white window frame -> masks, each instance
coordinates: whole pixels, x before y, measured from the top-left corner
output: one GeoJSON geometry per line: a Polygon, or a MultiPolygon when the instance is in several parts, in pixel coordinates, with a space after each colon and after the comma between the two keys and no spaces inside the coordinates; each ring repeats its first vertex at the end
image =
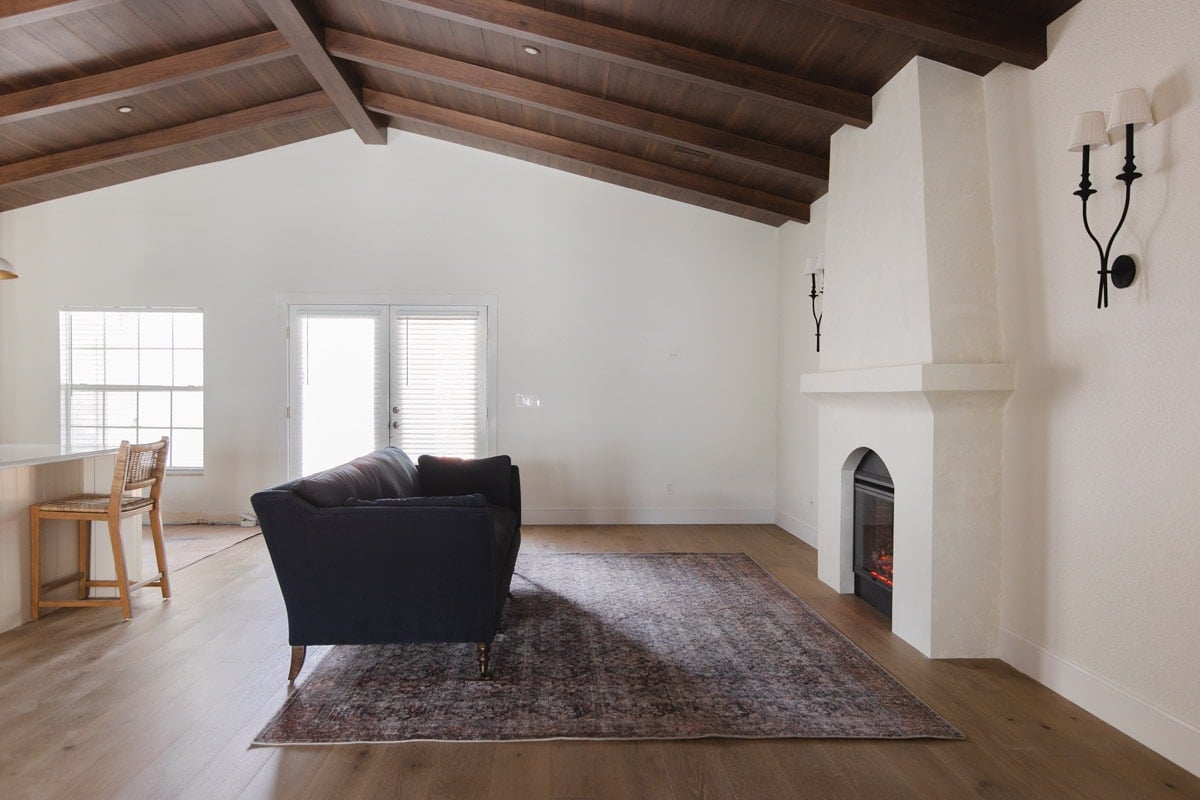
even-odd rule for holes
{"type": "MultiPolygon", "coordinates": [[[[391,294],[289,294],[276,295],[276,304],[284,333],[283,346],[287,367],[284,389],[284,410],[281,435],[286,443],[286,464],[288,477],[296,479],[299,457],[296,442],[298,431],[293,427],[290,403],[295,391],[294,383],[296,379],[293,350],[290,335],[296,310],[323,310],[335,314],[340,306],[351,312],[379,306],[402,307],[407,309],[468,307],[481,308],[486,316],[486,344],[482,366],[485,397],[483,435],[484,450],[480,458],[498,454],[498,390],[499,360],[498,356],[499,304],[497,295],[430,294],[426,295],[391,294]]],[[[390,342],[390,313],[384,320],[385,340],[390,342]]]]}
{"type": "MultiPolygon", "coordinates": [[[[201,395],[202,401],[206,401],[207,367],[204,371],[204,382],[197,386],[163,386],[144,384],[76,384],[64,378],[64,355],[73,348],[73,343],[61,341],[61,319],[63,313],[135,313],[144,312],[167,313],[199,313],[203,322],[207,317],[202,307],[116,306],[63,306],[58,309],[60,338],[59,344],[60,402],[60,441],[65,446],[70,446],[71,414],[71,394],[70,390],[138,392],[144,390],[167,391],[195,391],[201,395]]],[[[204,436],[205,445],[199,467],[169,467],[166,472],[173,475],[202,476],[207,462],[207,402],[203,402],[205,419],[199,429],[204,436]]],[[[200,347],[202,362],[206,349],[203,338],[200,347]]]]}

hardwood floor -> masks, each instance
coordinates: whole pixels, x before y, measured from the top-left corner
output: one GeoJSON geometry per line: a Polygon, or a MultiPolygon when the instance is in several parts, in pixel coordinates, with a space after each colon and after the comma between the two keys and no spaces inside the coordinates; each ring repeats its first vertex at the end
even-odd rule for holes
{"type": "Polygon", "coordinates": [[[0,798],[129,798],[219,800],[226,798],[800,798],[1200,798],[1200,780],[998,661],[929,661],[889,633],[885,621],[856,598],[839,596],[815,579],[816,552],[774,526],[620,526],[616,527],[533,527],[524,529],[524,552],[644,551],[743,551],[752,556],[968,736],[968,741],[706,740],[679,742],[414,743],[249,749],[248,743],[287,696],[288,649],[282,604],[261,536],[242,542],[173,575],[174,599],[164,604],[153,591],[135,594],[133,621],[123,624],[113,609],[67,609],[0,635],[0,798]]]}

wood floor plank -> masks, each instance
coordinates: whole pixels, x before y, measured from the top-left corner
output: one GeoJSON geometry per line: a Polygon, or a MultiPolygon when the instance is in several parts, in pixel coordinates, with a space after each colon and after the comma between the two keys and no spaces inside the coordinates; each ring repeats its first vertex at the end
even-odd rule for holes
{"type": "MultiPolygon", "coordinates": [[[[173,574],[174,599],[166,603],[146,590],[134,596],[134,619],[126,624],[113,609],[68,609],[0,635],[0,798],[128,797],[261,800],[462,797],[525,800],[561,798],[808,798],[842,800],[889,797],[1078,800],[1200,798],[1200,780],[997,660],[931,661],[891,634],[886,620],[859,599],[838,595],[816,578],[816,551],[773,525],[685,526],[530,526],[523,530],[523,552],[745,552],[969,737],[964,741],[709,740],[668,742],[413,743],[255,748],[249,742],[288,696],[286,622],[277,584],[261,538],[245,541],[173,574]]],[[[324,652],[314,650],[299,685],[311,675],[324,652]]]]}
{"type": "Polygon", "coordinates": [[[719,744],[711,740],[698,740],[662,744],[662,753],[673,798],[677,800],[724,800],[737,798],[737,794],[720,758],[719,744]]]}
{"type": "Polygon", "coordinates": [[[494,755],[487,800],[507,800],[511,798],[525,798],[529,800],[549,800],[551,795],[550,752],[554,745],[546,742],[519,742],[498,744],[494,755]]]}

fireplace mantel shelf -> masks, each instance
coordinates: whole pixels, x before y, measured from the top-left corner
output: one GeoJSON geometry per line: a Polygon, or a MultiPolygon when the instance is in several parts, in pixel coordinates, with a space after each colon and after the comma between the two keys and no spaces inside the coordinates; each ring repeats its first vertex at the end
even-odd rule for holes
{"type": "Polygon", "coordinates": [[[939,364],[917,364],[810,373],[801,376],[801,393],[813,395],[960,392],[1011,392],[1015,387],[1014,369],[1012,363],[943,363],[939,364]]]}

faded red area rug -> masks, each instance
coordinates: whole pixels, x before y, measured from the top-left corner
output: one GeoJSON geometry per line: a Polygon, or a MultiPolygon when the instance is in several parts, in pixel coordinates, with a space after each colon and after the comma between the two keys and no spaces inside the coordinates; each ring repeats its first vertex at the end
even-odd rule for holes
{"type": "Polygon", "coordinates": [[[961,734],[751,559],[743,554],[559,554],[520,556],[503,632],[493,644],[492,682],[476,682],[473,644],[332,647],[256,739],[259,745],[420,740],[469,741],[564,739],[676,739],[714,737],[765,738],[963,738],[961,734]]]}

